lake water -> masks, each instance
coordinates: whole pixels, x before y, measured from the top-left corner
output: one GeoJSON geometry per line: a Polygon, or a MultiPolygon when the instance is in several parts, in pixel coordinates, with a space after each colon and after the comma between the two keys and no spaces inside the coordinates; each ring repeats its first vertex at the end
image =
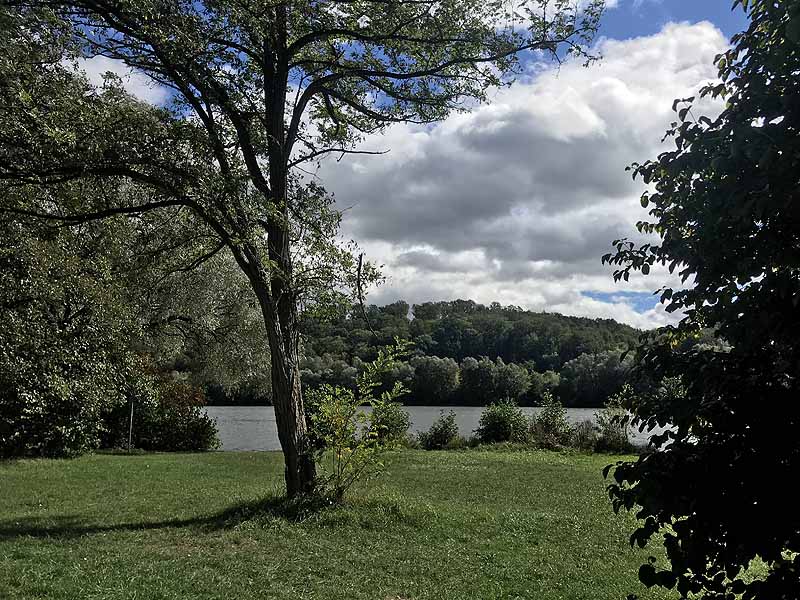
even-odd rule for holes
{"type": "MultiPolygon", "coordinates": [[[[222,449],[228,451],[271,451],[280,450],[273,407],[225,406],[210,406],[205,408],[208,414],[216,420],[222,449]]],[[[469,436],[478,427],[478,423],[483,407],[409,406],[405,408],[410,414],[412,424],[410,431],[414,433],[427,430],[439,416],[442,409],[446,412],[453,410],[456,414],[456,421],[462,435],[469,436]]],[[[572,424],[587,420],[594,420],[597,409],[568,408],[567,417],[572,424]]],[[[631,429],[630,436],[633,443],[637,445],[645,445],[651,434],[643,433],[631,429]]],[[[534,407],[522,407],[521,410],[528,415],[535,414],[542,409],[534,407]]],[[[363,407],[367,412],[370,407],[363,407]]]]}

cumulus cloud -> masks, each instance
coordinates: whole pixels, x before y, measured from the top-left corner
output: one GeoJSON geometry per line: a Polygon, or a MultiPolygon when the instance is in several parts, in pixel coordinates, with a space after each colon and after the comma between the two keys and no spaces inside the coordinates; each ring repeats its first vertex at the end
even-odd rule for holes
{"type": "Polygon", "coordinates": [[[156,85],[144,74],[130,68],[121,61],[102,56],[97,56],[79,61],[78,67],[85,72],[90,82],[95,85],[101,85],[103,81],[103,74],[110,72],[120,77],[123,85],[127,92],[141,100],[156,105],[163,104],[168,98],[168,92],[166,88],[156,85]]]}
{"type": "MultiPolygon", "coordinates": [[[[376,302],[404,298],[411,302],[462,297],[577,315],[612,317],[642,327],[660,326],[673,318],[658,307],[643,311],[620,298],[589,299],[584,292],[651,291],[675,280],[662,270],[632,280],[625,288],[613,283],[610,270],[600,265],[600,256],[610,250],[610,242],[617,237],[638,238],[633,224],[647,215],[637,201],[643,187],[624,170],[632,162],[652,158],[665,149],[659,142],[674,116],[671,109],[673,98],[689,96],[717,76],[712,58],[728,46],[725,37],[711,23],[668,24],[656,35],[622,41],[606,39],[598,44],[604,60],[587,69],[575,62],[549,68],[494,94],[490,102],[468,113],[454,114],[434,128],[400,124],[364,142],[364,149],[391,151],[385,155],[322,163],[318,175],[342,206],[352,206],[345,216],[345,232],[359,241],[385,269],[390,281],[370,298],[376,302]]],[[[697,113],[714,114],[720,107],[704,102],[697,113]]]]}

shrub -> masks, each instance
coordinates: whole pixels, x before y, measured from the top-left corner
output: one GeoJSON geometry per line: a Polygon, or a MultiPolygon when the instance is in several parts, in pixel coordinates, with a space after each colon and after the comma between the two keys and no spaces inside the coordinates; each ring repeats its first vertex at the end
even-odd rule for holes
{"type": "MultiPolygon", "coordinates": [[[[70,380],[59,373],[40,373],[26,380],[16,377],[17,373],[1,373],[0,378],[0,457],[44,456],[49,457],[73,457],[97,448],[102,430],[102,425],[99,415],[105,401],[100,394],[83,380],[70,380]]],[[[110,390],[108,404],[116,405],[122,400],[110,390]]]]}
{"type": "Polygon", "coordinates": [[[433,450],[450,449],[456,447],[461,447],[463,440],[459,434],[459,430],[456,420],[456,414],[451,410],[446,416],[443,410],[441,412],[439,418],[433,423],[427,432],[419,432],[418,437],[419,443],[422,448],[426,450],[433,450]]]}
{"type": "MultiPolygon", "coordinates": [[[[205,402],[202,390],[187,383],[157,376],[146,385],[140,385],[132,397],[133,413],[132,444],[134,448],[150,451],[204,451],[217,448],[219,444],[215,422],[201,409],[205,402]]],[[[103,416],[104,430],[101,441],[101,448],[127,448],[131,421],[131,407],[129,403],[117,406],[103,416]]]]}
{"type": "Polygon", "coordinates": [[[628,435],[628,413],[624,407],[626,402],[635,393],[629,384],[625,384],[620,392],[611,397],[604,408],[596,413],[596,418],[600,433],[599,439],[596,447],[597,451],[617,453],[629,453],[634,449],[628,435]]]}
{"type": "Polygon", "coordinates": [[[408,411],[404,410],[402,404],[395,402],[387,402],[374,405],[370,417],[379,442],[385,444],[397,444],[404,443],[407,437],[407,433],[410,426],[410,415],[408,411]]]}
{"type": "Polygon", "coordinates": [[[476,432],[477,437],[482,443],[513,442],[525,442],[528,438],[528,420],[516,403],[510,400],[505,400],[490,405],[482,412],[476,432]]]}
{"type": "Polygon", "coordinates": [[[401,428],[404,434],[407,427],[407,412],[404,416],[395,401],[407,391],[400,382],[395,382],[394,387],[376,397],[376,391],[380,388],[384,374],[406,354],[408,345],[399,342],[394,346],[381,349],[375,361],[365,365],[357,380],[357,390],[327,384],[309,392],[309,398],[312,450],[317,456],[320,473],[317,483],[318,494],[334,502],[341,502],[348,489],[358,480],[377,473],[381,468],[380,455],[386,450],[401,444],[398,433],[401,428]],[[364,403],[371,405],[373,410],[368,414],[359,408],[364,403]],[[321,459],[326,452],[330,458],[330,464],[321,459]]]}
{"type": "Polygon", "coordinates": [[[570,445],[575,448],[587,452],[593,452],[597,446],[598,440],[598,435],[597,426],[590,420],[584,420],[577,424],[572,430],[570,436],[570,445]]]}
{"type": "Polygon", "coordinates": [[[568,444],[571,432],[571,428],[567,420],[566,411],[558,400],[546,392],[542,406],[542,411],[536,416],[531,419],[530,434],[533,442],[541,448],[556,449],[568,444]]]}

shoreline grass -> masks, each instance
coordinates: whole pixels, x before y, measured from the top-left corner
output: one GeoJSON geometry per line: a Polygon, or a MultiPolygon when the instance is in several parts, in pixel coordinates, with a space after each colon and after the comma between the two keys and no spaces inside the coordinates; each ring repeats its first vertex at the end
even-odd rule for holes
{"type": "Polygon", "coordinates": [[[642,599],[670,597],[639,585],[635,572],[649,552],[631,549],[627,541],[633,522],[631,516],[612,514],[600,470],[617,457],[540,451],[510,452],[475,450],[460,452],[405,451],[390,454],[384,474],[354,489],[346,506],[326,509],[297,523],[283,518],[275,508],[282,481],[282,458],[278,452],[219,452],[199,454],[92,455],[72,460],[23,460],[0,464],[0,598],[15,600],[34,598],[95,599],[200,599],[255,598],[451,600],[471,599],[619,599],[636,592],[642,599]]]}

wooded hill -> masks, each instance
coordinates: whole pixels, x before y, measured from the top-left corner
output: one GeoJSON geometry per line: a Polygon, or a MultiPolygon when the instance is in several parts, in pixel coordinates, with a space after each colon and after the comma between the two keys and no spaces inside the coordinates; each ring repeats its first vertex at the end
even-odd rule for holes
{"type": "Polygon", "coordinates": [[[374,359],[379,348],[393,343],[395,339],[411,340],[413,347],[407,360],[397,364],[390,379],[403,382],[411,391],[405,398],[407,404],[454,404],[483,405],[499,399],[511,398],[523,404],[537,404],[546,390],[554,393],[566,406],[600,406],[625,383],[627,369],[619,354],[638,340],[641,331],[612,320],[565,316],[560,314],[531,312],[515,306],[482,305],[470,300],[410,304],[402,301],[383,306],[354,307],[321,317],[308,316],[303,320],[302,371],[304,385],[311,387],[328,384],[352,387],[361,364],[374,359]]]}
{"type": "Polygon", "coordinates": [[[404,300],[383,306],[369,306],[363,312],[357,307],[326,319],[307,318],[304,323],[304,349],[308,356],[322,356],[327,354],[350,361],[357,357],[364,361],[373,360],[379,347],[392,343],[395,338],[411,340],[418,352],[427,355],[458,360],[470,357],[500,358],[506,362],[523,364],[536,371],[559,370],[567,362],[585,353],[596,353],[626,347],[638,340],[641,331],[609,319],[596,319],[527,311],[515,306],[501,306],[497,301],[486,307],[469,299],[408,305],[404,300]]]}

